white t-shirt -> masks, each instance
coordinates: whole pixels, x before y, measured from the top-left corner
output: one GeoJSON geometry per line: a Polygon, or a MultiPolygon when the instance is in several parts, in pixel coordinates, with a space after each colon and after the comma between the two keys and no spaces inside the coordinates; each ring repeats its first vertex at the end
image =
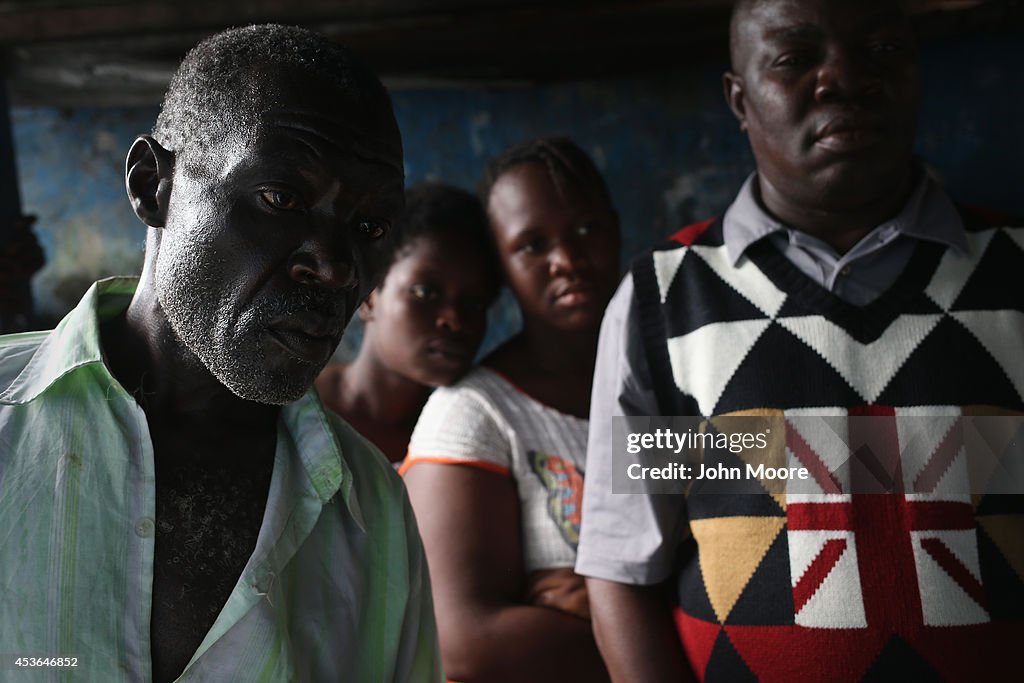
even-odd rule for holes
{"type": "Polygon", "coordinates": [[[432,394],[423,410],[413,433],[403,471],[420,462],[473,466],[513,478],[517,487],[520,503],[525,571],[574,566],[579,535],[588,421],[562,413],[533,399],[492,369],[478,367],[453,386],[439,388],[432,394]]]}

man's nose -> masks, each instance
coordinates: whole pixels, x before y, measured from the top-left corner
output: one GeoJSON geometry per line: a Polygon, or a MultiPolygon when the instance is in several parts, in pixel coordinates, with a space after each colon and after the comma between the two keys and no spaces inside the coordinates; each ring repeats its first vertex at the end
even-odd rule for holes
{"type": "Polygon", "coordinates": [[[359,283],[352,248],[348,241],[337,234],[342,231],[332,231],[322,230],[308,238],[291,254],[287,267],[289,276],[297,282],[333,290],[350,290],[356,288],[359,283]]]}
{"type": "Polygon", "coordinates": [[[847,46],[834,46],[828,50],[818,69],[815,97],[820,101],[827,102],[842,98],[857,97],[876,94],[881,88],[881,77],[867,55],[861,54],[854,48],[847,46]]]}

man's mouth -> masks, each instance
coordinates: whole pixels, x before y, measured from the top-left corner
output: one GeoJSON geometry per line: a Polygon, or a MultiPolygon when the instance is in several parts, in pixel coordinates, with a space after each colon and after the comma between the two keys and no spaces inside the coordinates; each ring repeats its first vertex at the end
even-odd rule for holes
{"type": "Polygon", "coordinates": [[[335,348],[335,339],[331,337],[315,336],[296,330],[291,330],[268,328],[269,337],[291,355],[300,360],[312,364],[324,363],[330,356],[335,348]]]}
{"type": "Polygon", "coordinates": [[[837,152],[852,152],[876,145],[883,140],[883,132],[882,127],[873,121],[858,116],[839,116],[830,120],[816,132],[814,145],[830,151],[837,152]]]}
{"type": "Polygon", "coordinates": [[[272,321],[267,327],[268,336],[288,353],[299,360],[312,364],[324,363],[333,352],[341,336],[341,331],[336,323],[329,319],[314,313],[300,313],[289,317],[272,321]]]}

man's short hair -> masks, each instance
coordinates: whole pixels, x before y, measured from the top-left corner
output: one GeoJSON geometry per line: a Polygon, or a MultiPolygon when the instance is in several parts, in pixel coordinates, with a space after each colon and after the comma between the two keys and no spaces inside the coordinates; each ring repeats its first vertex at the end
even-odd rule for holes
{"type": "MultiPolygon", "coordinates": [[[[729,42],[731,69],[734,73],[739,67],[737,58],[741,40],[740,29],[740,24],[752,8],[764,0],[734,0],[732,4],[729,25],[729,42]]],[[[895,0],[894,4],[900,7],[903,12],[908,12],[910,8],[909,0],[895,0]]]]}
{"type": "Polygon", "coordinates": [[[346,48],[302,27],[267,24],[230,29],[207,38],[189,51],[172,78],[152,134],[161,145],[179,155],[205,151],[216,141],[253,126],[268,106],[272,91],[260,78],[268,67],[290,68],[321,78],[336,89],[335,94],[365,108],[376,109],[393,117],[389,98],[380,80],[346,48]]]}
{"type": "Polygon", "coordinates": [[[492,188],[501,175],[514,167],[527,163],[538,163],[544,167],[559,193],[574,192],[581,196],[604,206],[610,211],[615,211],[611,197],[603,177],[591,158],[576,143],[565,137],[536,139],[509,147],[489,162],[478,185],[478,195],[483,205],[487,206],[492,188]]]}

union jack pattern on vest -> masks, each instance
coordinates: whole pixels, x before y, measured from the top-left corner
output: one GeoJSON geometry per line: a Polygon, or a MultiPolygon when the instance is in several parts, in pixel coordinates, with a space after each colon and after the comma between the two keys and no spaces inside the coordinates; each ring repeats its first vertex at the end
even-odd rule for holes
{"type": "MultiPolygon", "coordinates": [[[[735,267],[727,256],[718,219],[683,228],[670,243],[637,260],[632,267],[645,346],[662,414],[716,416],[753,413],[786,417],[786,446],[791,456],[808,465],[817,495],[774,493],[731,495],[691,493],[687,501],[690,535],[679,560],[677,626],[688,658],[701,680],[815,681],[933,679],[1000,680],[1019,668],[1019,645],[1024,642],[1024,495],[969,495],[950,481],[965,472],[964,451],[950,446],[959,416],[1024,413],[1024,228],[991,227],[965,211],[969,254],[922,241],[895,284],[864,308],[848,304],[809,279],[764,240],[749,247],[735,267]],[[848,446],[870,442],[877,455],[898,454],[890,495],[864,494],[829,473],[830,435],[802,427],[799,416],[831,416],[849,425],[848,446]],[[858,416],[874,416],[871,434],[855,434],[858,416]],[[905,450],[912,436],[920,457],[908,460],[905,450]]],[[[739,455],[725,465],[743,465],[739,455]]]]}

